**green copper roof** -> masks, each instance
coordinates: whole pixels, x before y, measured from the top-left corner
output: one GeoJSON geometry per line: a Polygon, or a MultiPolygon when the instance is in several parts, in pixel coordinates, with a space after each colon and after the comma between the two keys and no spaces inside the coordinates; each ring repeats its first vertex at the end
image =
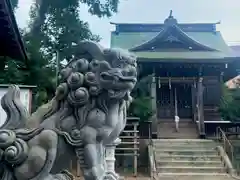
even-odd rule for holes
{"type": "MultiPolygon", "coordinates": [[[[213,33],[211,32],[186,32],[187,35],[200,43],[217,50],[221,52],[210,52],[206,51],[200,52],[189,51],[181,52],[168,52],[170,51],[162,52],[136,52],[136,55],[140,57],[159,58],[171,58],[177,58],[179,55],[182,58],[222,58],[226,56],[231,56],[230,53],[230,49],[225,42],[222,37],[220,33],[220,32],[213,33]],[[200,56],[201,57],[196,57],[196,56],[200,56]]],[[[130,49],[143,43],[155,37],[158,33],[154,32],[139,32],[135,33],[129,32],[119,33],[117,36],[113,31],[111,38],[111,47],[119,47],[125,49],[130,49]]]]}
{"type": "MultiPolygon", "coordinates": [[[[230,49],[222,37],[220,32],[218,32],[214,29],[210,31],[191,31],[191,29],[188,31],[181,29],[181,24],[178,24],[176,19],[173,18],[173,16],[169,16],[165,21],[160,32],[155,31],[149,32],[145,31],[141,33],[141,30],[137,32],[131,31],[132,32],[120,31],[112,32],[111,37],[111,47],[118,47],[132,51],[140,58],[153,59],[222,59],[226,57],[233,57],[230,49]],[[183,42],[186,45],[173,46],[173,42],[171,38],[169,42],[169,36],[175,36],[175,43],[183,42]],[[160,43],[166,43],[167,41],[167,46],[160,43]],[[168,39],[166,42],[166,38],[168,39]]],[[[145,26],[149,26],[146,23],[145,26]]],[[[141,25],[142,27],[145,25],[141,25]]]]}

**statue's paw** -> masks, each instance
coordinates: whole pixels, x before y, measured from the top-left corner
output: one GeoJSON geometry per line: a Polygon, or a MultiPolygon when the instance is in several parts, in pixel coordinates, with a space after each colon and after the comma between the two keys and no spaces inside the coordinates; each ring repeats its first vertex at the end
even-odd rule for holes
{"type": "Polygon", "coordinates": [[[119,180],[120,178],[120,177],[117,173],[113,172],[107,172],[104,178],[104,180],[119,180]]]}
{"type": "Polygon", "coordinates": [[[55,175],[54,176],[54,180],[74,180],[74,176],[69,172],[65,170],[60,173],[55,175]]]}
{"type": "Polygon", "coordinates": [[[85,180],[103,180],[105,176],[105,169],[103,165],[97,165],[99,166],[95,166],[90,169],[85,170],[84,173],[85,180]]]}

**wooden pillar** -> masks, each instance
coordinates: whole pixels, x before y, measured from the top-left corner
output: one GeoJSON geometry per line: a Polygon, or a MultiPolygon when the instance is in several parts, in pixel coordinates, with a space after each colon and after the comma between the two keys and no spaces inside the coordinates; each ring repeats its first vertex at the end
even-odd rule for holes
{"type": "Polygon", "coordinates": [[[198,114],[198,118],[199,132],[200,138],[204,138],[206,137],[205,130],[204,117],[203,96],[203,89],[204,91],[203,82],[203,78],[201,77],[199,77],[198,84],[197,88],[198,88],[197,100],[198,114]]]}
{"type": "Polygon", "coordinates": [[[192,84],[192,111],[193,121],[196,122],[197,120],[197,100],[196,102],[197,98],[196,100],[197,95],[196,97],[197,91],[197,87],[196,82],[194,79],[194,84],[192,84]]]}
{"type": "Polygon", "coordinates": [[[221,86],[224,82],[223,78],[224,76],[224,72],[221,72],[220,74],[220,78],[219,79],[221,83],[221,86]]]}
{"type": "Polygon", "coordinates": [[[152,138],[157,138],[158,121],[157,116],[157,107],[156,100],[157,102],[156,89],[156,81],[155,72],[152,78],[151,89],[152,105],[152,109],[154,113],[153,112],[152,121],[152,138]]]}
{"type": "Polygon", "coordinates": [[[223,80],[224,76],[224,72],[222,72],[220,73],[219,84],[220,96],[219,107],[221,102],[221,101],[223,97],[223,92],[224,78],[223,80]]]}
{"type": "Polygon", "coordinates": [[[177,89],[175,86],[174,91],[174,104],[175,112],[175,116],[178,116],[178,105],[177,98],[178,100],[177,95],[177,89]]]}

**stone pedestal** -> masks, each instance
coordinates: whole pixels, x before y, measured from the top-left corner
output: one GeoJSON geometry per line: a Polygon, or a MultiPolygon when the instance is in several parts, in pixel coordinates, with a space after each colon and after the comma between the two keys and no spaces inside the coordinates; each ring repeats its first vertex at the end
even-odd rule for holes
{"type": "Polygon", "coordinates": [[[105,153],[106,167],[106,175],[105,179],[110,180],[119,180],[120,178],[120,177],[115,171],[115,150],[117,145],[121,143],[121,139],[117,138],[112,144],[106,145],[105,153]]]}

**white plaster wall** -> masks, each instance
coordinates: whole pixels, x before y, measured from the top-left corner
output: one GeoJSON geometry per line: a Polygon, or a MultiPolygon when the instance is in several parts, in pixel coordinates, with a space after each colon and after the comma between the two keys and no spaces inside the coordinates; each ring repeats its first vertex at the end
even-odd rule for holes
{"type": "MultiPolygon", "coordinates": [[[[19,89],[21,90],[20,93],[20,99],[23,104],[27,109],[29,112],[30,102],[31,104],[30,99],[30,95],[31,97],[30,90],[25,88],[23,89],[19,89]]],[[[0,128],[3,125],[6,120],[7,115],[6,114],[4,110],[3,111],[2,106],[0,106],[0,128]]],[[[1,101],[1,100],[5,93],[7,92],[8,88],[0,88],[0,103],[1,101]]]]}

